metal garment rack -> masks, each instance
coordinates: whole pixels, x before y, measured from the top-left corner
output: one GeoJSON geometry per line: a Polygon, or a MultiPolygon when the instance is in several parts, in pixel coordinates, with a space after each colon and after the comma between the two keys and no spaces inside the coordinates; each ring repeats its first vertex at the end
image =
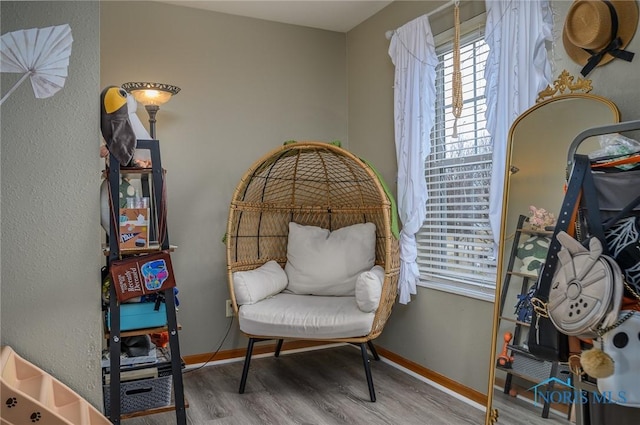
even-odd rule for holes
{"type": "MultiPolygon", "coordinates": [[[[110,299],[109,303],[110,313],[109,349],[110,355],[110,412],[105,412],[114,424],[120,424],[121,419],[121,396],[120,392],[121,380],[120,372],[121,332],[120,303],[118,303],[114,283],[110,287],[110,299]]],[[[176,420],[177,425],[186,425],[186,416],[182,369],[182,361],[180,353],[174,291],[171,287],[163,292],[166,305],[167,323],[167,329],[169,336],[170,358],[176,420]]],[[[164,192],[163,171],[160,155],[159,140],[137,140],[137,148],[150,150],[152,165],[151,171],[154,200],[152,204],[158,217],[158,222],[166,222],[166,211],[162,208],[164,192]]],[[[122,173],[121,165],[114,156],[110,155],[108,175],[110,195],[111,200],[119,200],[119,193],[120,177],[122,173]]],[[[110,225],[108,245],[109,249],[108,264],[120,258],[120,250],[117,223],[110,219],[110,225]]],[[[163,240],[159,242],[159,250],[166,250],[170,249],[168,232],[164,232],[163,240]]],[[[148,185],[143,190],[149,191],[148,185]]]]}
{"type": "Polygon", "coordinates": [[[589,137],[631,131],[640,130],[640,120],[634,120],[632,121],[627,121],[618,123],[595,127],[585,130],[577,135],[569,147],[567,159],[567,164],[569,168],[573,163],[573,158],[580,144],[589,137]]]}
{"type": "MultiPolygon", "coordinates": [[[[573,158],[581,143],[585,140],[590,137],[614,133],[626,132],[640,130],[640,120],[633,120],[602,126],[594,127],[586,130],[580,133],[575,137],[568,150],[567,163],[567,170],[570,170],[573,165],[573,158]]],[[[573,382],[576,392],[576,399],[581,401],[580,396],[583,391],[589,393],[597,391],[597,384],[585,380],[580,376],[573,376],[573,382]]],[[[590,405],[587,403],[577,403],[575,411],[576,425],[591,425],[590,414],[590,405]]]]}

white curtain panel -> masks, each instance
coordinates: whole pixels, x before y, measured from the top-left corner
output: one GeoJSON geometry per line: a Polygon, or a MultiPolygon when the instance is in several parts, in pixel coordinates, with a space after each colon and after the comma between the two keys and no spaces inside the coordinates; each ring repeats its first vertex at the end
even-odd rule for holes
{"type": "Polygon", "coordinates": [[[437,61],[433,37],[427,15],[423,15],[395,30],[392,35],[389,50],[389,54],[395,67],[394,94],[395,140],[398,173],[397,180],[398,214],[402,223],[402,230],[400,234],[400,245],[399,302],[404,305],[411,301],[411,294],[416,294],[416,285],[419,280],[419,272],[417,262],[417,251],[415,235],[425,219],[426,211],[427,191],[424,170],[425,161],[430,152],[430,133],[433,126],[435,114],[435,68],[437,61]]]}
{"type": "Polygon", "coordinates": [[[485,33],[485,40],[490,49],[485,68],[487,110],[485,115],[487,128],[492,138],[493,150],[493,163],[490,196],[490,220],[494,238],[494,251],[496,251],[500,234],[500,229],[508,134],[511,125],[519,115],[534,104],[538,93],[551,82],[551,69],[545,45],[545,41],[552,41],[553,17],[549,2],[545,0],[510,0],[506,1],[494,0],[486,0],[486,9],[487,19],[485,33]]]}

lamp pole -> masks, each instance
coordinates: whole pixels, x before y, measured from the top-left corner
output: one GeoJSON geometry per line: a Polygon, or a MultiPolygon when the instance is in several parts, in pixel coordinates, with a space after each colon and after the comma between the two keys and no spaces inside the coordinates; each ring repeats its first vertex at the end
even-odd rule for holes
{"type": "Polygon", "coordinates": [[[152,139],[156,139],[156,115],[159,109],[159,105],[145,105],[145,109],[147,110],[149,117],[149,129],[150,135],[152,139]]]}

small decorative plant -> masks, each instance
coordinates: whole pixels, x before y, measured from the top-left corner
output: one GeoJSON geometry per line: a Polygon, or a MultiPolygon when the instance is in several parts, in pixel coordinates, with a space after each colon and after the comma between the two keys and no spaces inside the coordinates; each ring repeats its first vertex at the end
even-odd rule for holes
{"type": "Polygon", "coordinates": [[[550,226],[554,226],[556,221],[554,215],[543,208],[538,208],[532,205],[529,208],[530,212],[529,223],[533,231],[534,230],[545,230],[545,228],[550,226]]]}

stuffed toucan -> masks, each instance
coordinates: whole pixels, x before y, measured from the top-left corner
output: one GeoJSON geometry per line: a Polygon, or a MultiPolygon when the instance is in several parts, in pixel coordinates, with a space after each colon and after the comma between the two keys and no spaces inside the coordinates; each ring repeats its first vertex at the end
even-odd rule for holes
{"type": "Polygon", "coordinates": [[[101,131],[108,150],[123,166],[127,166],[131,165],[136,146],[136,136],[132,126],[129,120],[127,101],[127,94],[125,90],[116,86],[108,86],[101,92],[101,131]]]}

